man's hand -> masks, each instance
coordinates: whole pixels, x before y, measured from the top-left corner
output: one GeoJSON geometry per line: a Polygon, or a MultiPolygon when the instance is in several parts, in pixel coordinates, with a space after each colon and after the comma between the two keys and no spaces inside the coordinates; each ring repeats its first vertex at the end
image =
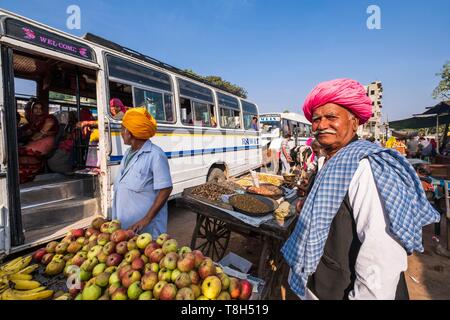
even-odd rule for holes
{"type": "Polygon", "coordinates": [[[131,230],[136,234],[140,233],[150,222],[145,218],[143,219],[142,219],[136,223],[132,225],[129,229],[130,230],[131,230]]]}

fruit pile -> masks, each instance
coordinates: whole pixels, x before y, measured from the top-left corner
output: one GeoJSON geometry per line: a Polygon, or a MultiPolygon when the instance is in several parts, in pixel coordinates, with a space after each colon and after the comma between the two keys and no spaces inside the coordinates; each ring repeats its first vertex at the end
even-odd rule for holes
{"type": "Polygon", "coordinates": [[[45,266],[45,272],[49,277],[63,273],[69,279],[79,279],[78,285],[71,286],[66,292],[56,299],[95,300],[125,300],[129,299],[149,300],[153,299],[166,300],[207,300],[211,299],[222,300],[238,299],[245,300],[249,299],[252,293],[252,284],[246,280],[229,277],[207,257],[203,256],[202,252],[185,247],[178,248],[178,242],[165,233],[154,239],[147,232],[136,236],[131,230],[122,230],[119,220],[107,221],[102,218],[95,218],[87,230],[79,229],[70,231],[61,242],[51,242],[33,254],[33,258],[45,266]]]}
{"type": "Polygon", "coordinates": [[[49,290],[39,282],[33,279],[32,272],[39,268],[38,264],[29,265],[33,257],[29,256],[16,258],[0,267],[0,300],[36,300],[47,299],[53,296],[53,291],[49,290]]]}

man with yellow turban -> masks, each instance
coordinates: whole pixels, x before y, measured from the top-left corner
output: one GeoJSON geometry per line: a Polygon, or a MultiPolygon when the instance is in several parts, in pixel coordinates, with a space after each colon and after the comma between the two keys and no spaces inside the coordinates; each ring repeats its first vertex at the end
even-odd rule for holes
{"type": "Polygon", "coordinates": [[[167,202],[172,190],[172,183],[168,161],[164,151],[149,140],[156,133],[157,123],[145,108],[128,109],[123,118],[121,134],[125,144],[132,146],[126,151],[120,166],[120,170],[114,185],[113,217],[120,220],[124,228],[130,229],[137,233],[148,232],[155,238],[160,234],[167,232],[167,202]]]}

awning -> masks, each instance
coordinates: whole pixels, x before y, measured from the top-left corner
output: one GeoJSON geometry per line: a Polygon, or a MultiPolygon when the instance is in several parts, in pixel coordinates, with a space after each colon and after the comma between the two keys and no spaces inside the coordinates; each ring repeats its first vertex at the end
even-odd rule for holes
{"type": "Polygon", "coordinates": [[[432,107],[427,108],[428,110],[421,114],[413,117],[401,120],[393,121],[389,122],[389,127],[396,130],[413,129],[436,127],[437,120],[436,118],[438,114],[439,118],[439,124],[445,124],[450,123],[450,101],[442,102],[432,107]]]}

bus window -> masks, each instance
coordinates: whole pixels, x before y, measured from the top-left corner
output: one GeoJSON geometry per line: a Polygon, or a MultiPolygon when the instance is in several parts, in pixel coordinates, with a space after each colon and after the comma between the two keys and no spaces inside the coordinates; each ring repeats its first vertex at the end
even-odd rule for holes
{"type": "Polygon", "coordinates": [[[253,120],[256,116],[256,120],[258,118],[258,114],[256,106],[254,104],[241,100],[243,111],[244,130],[258,130],[258,126],[254,127],[253,124],[253,120]]]}
{"type": "Polygon", "coordinates": [[[240,129],[241,127],[240,113],[240,109],[238,101],[236,98],[228,96],[218,92],[217,94],[219,106],[220,123],[223,128],[236,129],[240,129]]]}
{"type": "Polygon", "coordinates": [[[209,105],[205,103],[194,101],[193,100],[194,113],[195,117],[194,118],[194,125],[199,126],[215,127],[216,125],[214,118],[214,113],[210,114],[214,109],[212,105],[209,105]]]}
{"type": "Polygon", "coordinates": [[[189,99],[181,98],[180,98],[181,118],[183,124],[186,125],[193,125],[193,116],[192,111],[191,104],[189,99]]]}
{"type": "Polygon", "coordinates": [[[165,94],[153,91],[140,89],[135,87],[134,90],[134,96],[135,106],[142,106],[146,107],[150,114],[159,122],[165,122],[174,123],[174,113],[172,101],[172,95],[168,94],[165,94]]]}
{"type": "Polygon", "coordinates": [[[192,125],[204,127],[216,127],[216,122],[214,114],[214,102],[211,90],[188,81],[180,79],[178,79],[180,99],[181,117],[182,123],[186,125],[192,125]]]}
{"type": "Polygon", "coordinates": [[[119,99],[114,101],[119,103],[121,102],[124,107],[123,110],[117,110],[121,108],[108,107],[109,113],[111,117],[116,120],[121,120],[123,116],[124,111],[129,108],[133,108],[132,87],[128,85],[112,81],[109,81],[109,87],[110,101],[113,99],[119,99]],[[120,100],[120,102],[117,101],[120,100]]]}

